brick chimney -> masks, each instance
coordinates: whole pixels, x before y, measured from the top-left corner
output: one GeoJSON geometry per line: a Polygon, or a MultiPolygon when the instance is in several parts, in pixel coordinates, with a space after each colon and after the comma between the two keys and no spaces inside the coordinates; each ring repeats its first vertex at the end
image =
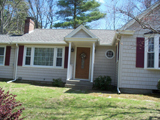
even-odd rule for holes
{"type": "Polygon", "coordinates": [[[30,17],[26,17],[24,29],[24,34],[29,33],[34,30],[34,21],[30,19],[32,18],[30,17]]]}

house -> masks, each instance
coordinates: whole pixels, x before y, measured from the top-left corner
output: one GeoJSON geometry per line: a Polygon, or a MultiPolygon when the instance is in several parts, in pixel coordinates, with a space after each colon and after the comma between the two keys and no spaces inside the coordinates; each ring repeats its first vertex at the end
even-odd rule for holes
{"type": "MultiPolygon", "coordinates": [[[[36,81],[51,82],[53,78],[61,78],[64,82],[73,81],[79,81],[92,83],[94,79],[101,75],[111,76],[112,80],[112,85],[118,86],[117,87],[118,92],[128,92],[141,93],[150,92],[157,89],[156,87],[157,83],[160,78],[160,34],[151,32],[148,30],[144,30],[140,29],[136,22],[133,19],[118,31],[110,30],[90,30],[86,28],[82,25],[75,29],[34,29],[34,22],[28,17],[25,22],[24,35],[20,36],[16,36],[0,35],[0,78],[8,78],[16,80],[16,79],[21,78],[24,80],[36,81]]],[[[139,17],[143,17],[147,14],[154,10],[159,12],[160,3],[159,3],[152,6],[152,7],[142,13],[139,17]]]]}

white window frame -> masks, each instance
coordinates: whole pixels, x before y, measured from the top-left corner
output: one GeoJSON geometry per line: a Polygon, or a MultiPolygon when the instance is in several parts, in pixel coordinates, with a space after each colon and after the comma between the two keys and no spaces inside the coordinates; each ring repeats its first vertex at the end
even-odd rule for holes
{"type": "Polygon", "coordinates": [[[24,46],[23,62],[23,67],[31,67],[46,68],[58,68],[63,69],[64,67],[64,59],[65,47],[64,46],[24,46]],[[35,48],[54,48],[53,64],[53,66],[46,66],[38,65],[34,65],[34,56],[35,48]],[[62,53],[63,51],[62,56],[62,66],[56,66],[57,51],[57,48],[62,48],[62,53]],[[30,65],[25,65],[26,53],[26,49],[29,47],[31,48],[31,58],[30,65]]]}
{"type": "Polygon", "coordinates": [[[115,56],[115,52],[113,50],[109,49],[105,52],[105,53],[106,58],[111,59],[113,59],[115,56]],[[112,51],[113,52],[113,56],[112,57],[108,57],[106,54],[108,51],[112,51]]]}
{"type": "Polygon", "coordinates": [[[146,35],[145,36],[145,48],[144,55],[145,53],[144,64],[144,69],[153,70],[160,70],[159,63],[159,41],[160,35],[158,34],[148,34],[146,35]],[[154,39],[154,67],[153,68],[149,67],[148,66],[148,52],[149,54],[148,49],[148,39],[153,37],[154,39]]]}
{"type": "Polygon", "coordinates": [[[6,50],[6,46],[4,45],[0,45],[0,47],[3,47],[4,49],[4,53],[3,64],[0,64],[0,66],[4,66],[5,62],[6,50]]]}

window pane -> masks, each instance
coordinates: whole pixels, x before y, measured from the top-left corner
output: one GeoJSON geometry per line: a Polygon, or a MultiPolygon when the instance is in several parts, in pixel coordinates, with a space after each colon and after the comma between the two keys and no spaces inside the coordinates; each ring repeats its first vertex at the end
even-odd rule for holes
{"type": "Polygon", "coordinates": [[[53,48],[35,48],[34,59],[34,65],[38,65],[49,66],[53,66],[53,62],[54,50],[53,48]]]}
{"type": "Polygon", "coordinates": [[[62,57],[62,48],[58,48],[57,51],[57,57],[62,57]]]}
{"type": "Polygon", "coordinates": [[[26,50],[26,54],[25,65],[30,65],[31,57],[31,48],[27,48],[26,50]]]}
{"type": "Polygon", "coordinates": [[[26,55],[29,56],[31,55],[31,48],[27,48],[26,55]]]}
{"type": "Polygon", "coordinates": [[[30,58],[32,57],[26,57],[25,65],[30,65],[30,58]]]}
{"type": "Polygon", "coordinates": [[[62,48],[57,48],[57,53],[56,66],[62,66],[62,48]]]}
{"type": "Polygon", "coordinates": [[[149,38],[148,43],[148,52],[154,52],[154,38],[149,38]]]}
{"type": "Polygon", "coordinates": [[[56,66],[62,66],[62,58],[57,58],[56,66]]]}
{"type": "Polygon", "coordinates": [[[153,69],[154,65],[154,53],[148,53],[148,67],[152,67],[153,69]]]}
{"type": "Polygon", "coordinates": [[[4,55],[4,47],[0,47],[0,55],[4,55]]]}
{"type": "Polygon", "coordinates": [[[3,64],[4,56],[0,56],[0,64],[2,65],[3,64]]]}

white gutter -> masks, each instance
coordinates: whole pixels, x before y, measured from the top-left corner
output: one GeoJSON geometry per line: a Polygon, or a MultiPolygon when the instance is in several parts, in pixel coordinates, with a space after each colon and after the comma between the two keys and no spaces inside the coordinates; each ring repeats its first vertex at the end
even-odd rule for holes
{"type": "Polygon", "coordinates": [[[19,47],[17,43],[16,44],[16,48],[15,61],[15,71],[14,69],[15,73],[15,77],[14,80],[9,81],[6,83],[10,83],[13,82],[17,80],[17,67],[18,55],[18,49],[19,47]]]}

